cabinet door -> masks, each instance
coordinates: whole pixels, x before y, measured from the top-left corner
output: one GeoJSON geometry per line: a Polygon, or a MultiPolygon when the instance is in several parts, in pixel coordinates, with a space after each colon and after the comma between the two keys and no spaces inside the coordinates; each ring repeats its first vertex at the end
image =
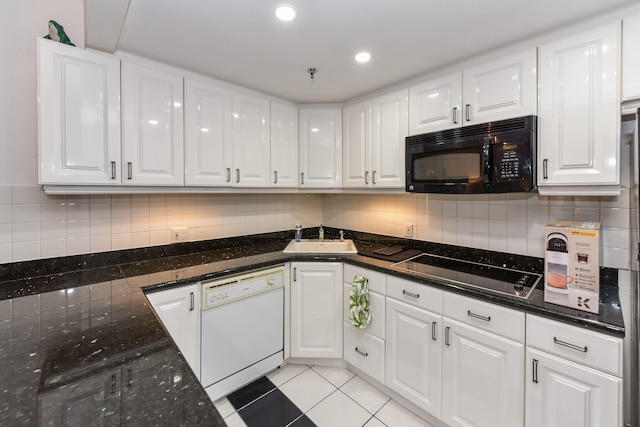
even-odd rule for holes
{"type": "Polygon", "coordinates": [[[37,38],[38,58],[39,180],[40,184],[120,184],[120,173],[121,149],[119,100],[120,86],[120,61],[110,56],[81,49],[50,40],[37,38]]]}
{"type": "Polygon", "coordinates": [[[527,348],[526,417],[526,427],[578,427],[619,426],[623,425],[622,412],[622,379],[604,373],[531,348],[527,348]]]}
{"type": "Polygon", "coordinates": [[[300,125],[300,159],[299,163],[300,171],[300,187],[314,188],[340,188],[342,184],[342,114],[341,109],[299,109],[300,125]]]}
{"type": "Polygon", "coordinates": [[[289,187],[294,188],[298,187],[298,109],[292,106],[271,101],[271,168],[272,172],[271,183],[271,187],[289,187]]]}
{"type": "Polygon", "coordinates": [[[291,357],[298,357],[343,358],[342,296],[342,263],[292,263],[291,306],[291,357]]]}
{"type": "MultiPolygon", "coordinates": [[[[619,130],[620,118],[619,105],[620,23],[614,23],[596,27],[576,33],[540,46],[539,93],[540,98],[538,128],[539,153],[538,184],[541,193],[552,194],[546,187],[555,186],[576,186],[575,194],[595,194],[600,191],[615,186],[613,190],[619,192],[619,130]]],[[[562,194],[572,194],[570,190],[562,194]]]]}
{"type": "Polygon", "coordinates": [[[409,88],[409,134],[414,135],[431,132],[454,127],[461,126],[462,122],[461,104],[462,100],[462,72],[456,72],[451,74],[435,78],[409,88]]]}
{"type": "Polygon", "coordinates": [[[440,418],[441,410],[442,352],[441,316],[396,300],[391,298],[386,298],[386,332],[385,385],[399,393],[413,403],[435,416],[440,418]]]}
{"type": "Polygon", "coordinates": [[[343,187],[364,188],[371,186],[371,104],[370,100],[343,108],[343,187]]]}
{"type": "Polygon", "coordinates": [[[491,58],[477,65],[463,69],[463,125],[476,124],[528,115],[535,115],[537,110],[536,49],[532,48],[520,52],[491,58]]]}
{"type": "Polygon", "coordinates": [[[122,67],[123,159],[123,185],[183,185],[184,175],[183,152],[183,81],[182,77],[144,66],[123,62],[122,67]]]}
{"type": "Polygon", "coordinates": [[[637,71],[640,70],[640,14],[630,16],[626,16],[623,21],[623,38],[622,53],[623,57],[622,80],[623,84],[622,93],[624,101],[640,98],[640,73],[637,71]]]}
{"type": "Polygon", "coordinates": [[[408,133],[408,91],[405,89],[373,99],[372,103],[371,162],[371,183],[374,188],[405,188],[405,139],[408,133]]]}
{"type": "Polygon", "coordinates": [[[232,116],[231,91],[208,83],[185,79],[185,185],[190,186],[231,186],[232,148],[232,116]]]}
{"type": "Polygon", "coordinates": [[[450,426],[477,426],[481,427],[522,426],[524,422],[524,345],[443,317],[444,323],[443,372],[442,403],[442,420],[450,426]]]}
{"type": "Polygon", "coordinates": [[[234,171],[233,186],[240,187],[263,187],[270,185],[270,103],[268,99],[262,97],[233,93],[233,155],[234,171]]]}
{"type": "Polygon", "coordinates": [[[102,372],[50,391],[41,392],[39,406],[41,423],[50,426],[60,427],[65,426],[71,427],[82,426],[121,426],[121,368],[119,366],[109,371],[102,372]]]}
{"type": "Polygon", "coordinates": [[[147,294],[148,299],[165,327],[173,339],[198,378],[200,377],[200,283],[147,294]]]}

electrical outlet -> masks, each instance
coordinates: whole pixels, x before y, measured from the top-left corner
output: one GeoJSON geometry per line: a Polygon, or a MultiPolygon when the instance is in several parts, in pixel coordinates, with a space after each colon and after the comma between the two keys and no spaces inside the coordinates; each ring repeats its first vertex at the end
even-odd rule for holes
{"type": "Polygon", "coordinates": [[[172,242],[184,242],[188,240],[188,227],[181,227],[177,228],[173,228],[171,229],[172,233],[172,239],[171,237],[172,242]]]}
{"type": "Polygon", "coordinates": [[[413,224],[409,223],[407,223],[406,222],[405,227],[404,237],[410,238],[413,237],[413,224]]]}

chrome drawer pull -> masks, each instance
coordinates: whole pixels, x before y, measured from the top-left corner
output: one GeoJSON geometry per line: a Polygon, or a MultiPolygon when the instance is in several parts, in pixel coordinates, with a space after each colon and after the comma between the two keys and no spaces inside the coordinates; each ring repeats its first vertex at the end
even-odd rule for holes
{"type": "Polygon", "coordinates": [[[364,352],[358,349],[358,347],[355,347],[355,351],[359,354],[365,357],[367,357],[368,356],[368,352],[364,352]]]}
{"type": "Polygon", "coordinates": [[[532,378],[534,383],[538,383],[538,361],[537,359],[533,359],[532,362],[532,370],[533,368],[532,378]]]}
{"type": "Polygon", "coordinates": [[[194,292],[191,292],[190,295],[190,311],[193,311],[195,308],[195,301],[194,292]]]}
{"type": "Polygon", "coordinates": [[[114,161],[112,161],[110,162],[111,166],[111,179],[116,179],[116,162],[114,161]]]}
{"type": "Polygon", "coordinates": [[[459,107],[453,107],[452,111],[453,113],[453,124],[457,124],[458,122],[457,114],[458,108],[459,107]]]}
{"type": "Polygon", "coordinates": [[[365,177],[364,175],[365,184],[367,185],[369,184],[368,179],[368,177],[369,171],[365,171],[365,177]]]}
{"type": "Polygon", "coordinates": [[[405,290],[403,290],[403,295],[405,295],[414,298],[419,298],[419,294],[412,293],[405,290]]]}
{"type": "Polygon", "coordinates": [[[450,345],[449,334],[450,327],[448,326],[446,327],[445,328],[445,345],[449,346],[450,345]]]}
{"type": "Polygon", "coordinates": [[[373,171],[372,174],[372,184],[375,185],[376,185],[376,171],[373,171]]]}
{"type": "Polygon", "coordinates": [[[231,178],[231,172],[230,168],[226,168],[226,182],[230,182],[231,178]]]}
{"type": "Polygon", "coordinates": [[[574,350],[580,351],[585,353],[588,351],[588,347],[586,346],[583,347],[563,341],[558,339],[554,336],[554,343],[563,346],[567,347],[574,350]]]}
{"type": "Polygon", "coordinates": [[[436,341],[436,328],[437,322],[432,322],[432,340],[436,341]]]}
{"type": "Polygon", "coordinates": [[[487,321],[487,322],[491,320],[491,317],[489,316],[484,316],[477,314],[474,313],[469,310],[468,309],[467,314],[468,316],[476,318],[482,320],[487,321]]]}

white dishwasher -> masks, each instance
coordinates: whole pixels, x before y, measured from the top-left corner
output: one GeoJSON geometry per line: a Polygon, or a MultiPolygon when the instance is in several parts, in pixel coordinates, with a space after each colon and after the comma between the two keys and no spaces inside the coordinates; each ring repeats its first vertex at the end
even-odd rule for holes
{"type": "Polygon", "coordinates": [[[201,354],[201,381],[210,398],[214,401],[236,389],[274,369],[282,364],[284,352],[284,286],[283,281],[284,265],[272,268],[259,270],[202,283],[201,354]]]}

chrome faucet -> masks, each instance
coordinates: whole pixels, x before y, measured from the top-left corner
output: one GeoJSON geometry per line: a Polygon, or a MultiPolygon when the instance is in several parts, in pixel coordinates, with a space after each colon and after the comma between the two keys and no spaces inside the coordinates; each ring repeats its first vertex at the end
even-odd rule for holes
{"type": "Polygon", "coordinates": [[[342,230],[339,231],[340,238],[340,242],[343,242],[344,240],[344,231],[342,230]]]}
{"type": "Polygon", "coordinates": [[[322,224],[319,228],[319,240],[324,240],[324,230],[322,224]]]}

